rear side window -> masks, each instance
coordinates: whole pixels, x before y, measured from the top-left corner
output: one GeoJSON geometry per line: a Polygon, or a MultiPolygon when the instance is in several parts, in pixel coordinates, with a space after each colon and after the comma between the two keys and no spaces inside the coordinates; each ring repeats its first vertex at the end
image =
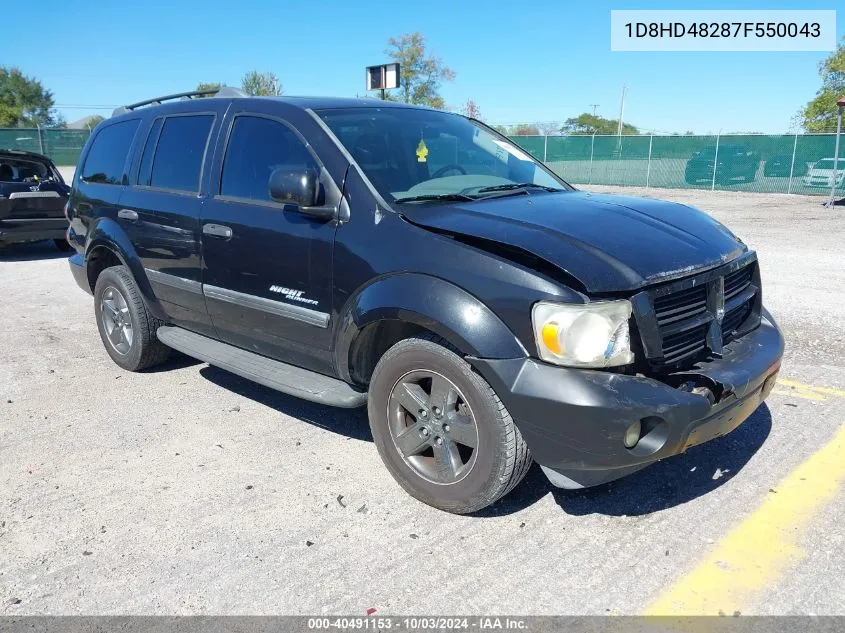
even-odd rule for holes
{"type": "Polygon", "coordinates": [[[251,116],[240,116],[235,119],[227,147],[224,161],[220,192],[223,196],[265,201],[271,201],[269,194],[269,177],[274,170],[282,167],[297,170],[308,168],[318,169],[318,165],[303,143],[292,130],[280,122],[264,118],[251,116]]]}
{"type": "Polygon", "coordinates": [[[105,127],[97,134],[86,158],[82,171],[81,179],[85,182],[111,184],[122,184],[123,170],[129,150],[131,144],[139,124],[139,120],[128,120],[105,127]]]}
{"type": "Polygon", "coordinates": [[[149,133],[144,147],[138,179],[138,184],[149,185],[153,160],[153,155],[155,148],[163,122],[163,118],[157,118],[154,122],[149,133]]]}
{"type": "Polygon", "coordinates": [[[192,192],[198,192],[200,175],[210,130],[213,122],[213,115],[192,115],[166,118],[162,127],[152,164],[150,186],[158,188],[192,192]]]}

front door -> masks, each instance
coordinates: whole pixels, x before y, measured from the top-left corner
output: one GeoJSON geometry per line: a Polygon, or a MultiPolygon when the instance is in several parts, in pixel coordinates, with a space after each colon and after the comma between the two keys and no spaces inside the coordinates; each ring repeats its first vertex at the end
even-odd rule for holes
{"type": "Polygon", "coordinates": [[[239,111],[235,100],[226,122],[228,136],[220,147],[219,175],[202,209],[203,290],[211,319],[219,338],[237,346],[317,371],[332,373],[329,320],[332,309],[332,254],[336,225],[300,214],[296,205],[278,203],[269,197],[269,176],[277,167],[293,170],[317,169],[325,191],[327,205],[339,202],[339,191],[315,156],[288,122],[273,116],[257,113],[243,105],[239,111]]]}

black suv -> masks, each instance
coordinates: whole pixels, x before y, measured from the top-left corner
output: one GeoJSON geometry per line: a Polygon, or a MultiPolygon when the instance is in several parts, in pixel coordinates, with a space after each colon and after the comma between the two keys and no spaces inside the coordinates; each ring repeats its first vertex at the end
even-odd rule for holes
{"type": "Polygon", "coordinates": [[[126,107],[98,127],[82,153],[70,202],[71,269],[78,284],[94,296],[96,322],[107,353],[120,367],[135,371],[163,362],[172,348],[282,392],[329,405],[368,408],[373,438],[386,467],[411,496],[457,514],[479,510],[514,488],[535,459],[555,486],[577,488],[606,482],[731,431],[756,409],[775,383],[784,345],[780,330],[762,305],[760,274],[755,253],[709,215],[679,204],[577,191],[506,138],[481,123],[456,114],[388,102],[323,98],[245,98],[228,89],[209,99],[197,92],[126,107]]]}
{"type": "Polygon", "coordinates": [[[69,225],[63,213],[70,191],[52,161],[44,155],[25,151],[0,149],[0,246],[17,243],[52,239],[60,250],[71,250],[64,236],[69,225]]]}

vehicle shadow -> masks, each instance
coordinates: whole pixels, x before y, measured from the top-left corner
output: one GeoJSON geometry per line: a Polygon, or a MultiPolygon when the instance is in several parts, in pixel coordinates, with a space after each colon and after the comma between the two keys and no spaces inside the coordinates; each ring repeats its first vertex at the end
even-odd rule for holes
{"type": "Polygon", "coordinates": [[[528,507],[550,492],[561,509],[571,515],[605,514],[611,516],[641,516],[677,506],[710,492],[723,485],[742,469],[765,442],[771,430],[772,420],[768,406],[764,403],[739,427],[728,435],[692,448],[685,453],[653,464],[638,472],[607,484],[580,490],[564,490],[553,487],[535,463],[525,480],[511,493],[495,504],[475,514],[480,517],[491,517],[508,515],[528,507]]]}
{"type": "MultiPolygon", "coordinates": [[[[490,506],[470,515],[480,518],[502,517],[516,513],[532,505],[550,493],[563,511],[571,515],[603,514],[611,516],[639,516],[678,506],[710,492],[723,485],[742,469],[763,445],[771,430],[772,420],[768,406],[764,403],[739,427],[728,435],[692,448],[684,454],[655,463],[638,472],[607,484],[580,490],[562,490],[551,485],[538,465],[534,464],[525,478],[512,492],[490,506]]],[[[268,388],[213,366],[206,366],[199,370],[202,377],[222,388],[322,429],[360,441],[372,441],[365,407],[354,409],[342,409],[310,402],[268,388]]]]}
{"type": "Polygon", "coordinates": [[[72,253],[65,251],[59,251],[54,244],[52,240],[46,240],[42,241],[7,245],[9,246],[0,247],[0,261],[5,262],[21,262],[65,258],[69,257],[72,253]]]}
{"type": "Polygon", "coordinates": [[[203,361],[186,355],[176,350],[171,350],[168,360],[162,364],[141,370],[141,373],[147,373],[152,374],[171,371],[185,368],[201,364],[203,361]]]}
{"type": "Polygon", "coordinates": [[[200,375],[211,382],[240,396],[269,407],[277,411],[331,432],[361,441],[372,441],[367,415],[366,407],[354,409],[345,409],[314,403],[270,389],[226,371],[212,366],[207,366],[200,369],[200,375]]]}

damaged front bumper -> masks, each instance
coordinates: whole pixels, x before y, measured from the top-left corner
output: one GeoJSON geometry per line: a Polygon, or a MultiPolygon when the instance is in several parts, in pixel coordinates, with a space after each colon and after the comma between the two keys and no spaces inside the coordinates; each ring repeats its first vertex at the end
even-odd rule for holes
{"type": "Polygon", "coordinates": [[[751,415],[773,388],[784,350],[784,338],[771,316],[764,312],[760,327],[725,346],[722,358],[697,364],[693,369],[658,379],[554,366],[529,358],[497,360],[468,359],[493,387],[511,414],[534,457],[554,485],[565,488],[581,488],[605,483],[636,471],[658,460],[681,453],[693,446],[729,433],[751,415]],[[632,448],[625,447],[625,431],[638,422],[641,429],[639,440],[632,448]]]}

